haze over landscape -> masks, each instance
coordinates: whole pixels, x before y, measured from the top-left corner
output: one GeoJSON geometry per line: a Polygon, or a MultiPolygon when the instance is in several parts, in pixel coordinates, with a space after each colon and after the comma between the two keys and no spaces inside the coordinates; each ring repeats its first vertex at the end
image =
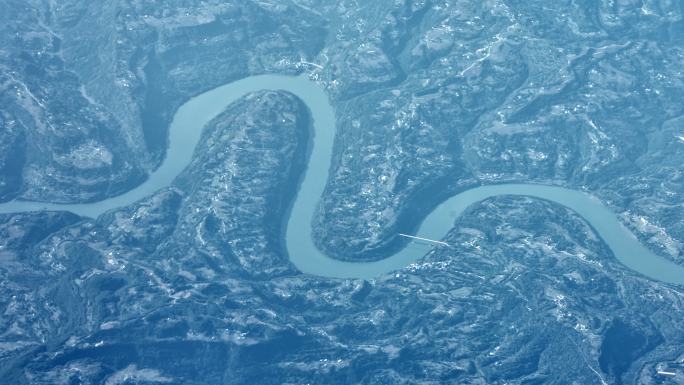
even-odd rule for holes
{"type": "Polygon", "coordinates": [[[144,0],[0,0],[0,384],[294,384],[317,383],[409,384],[684,384],[684,3],[677,1],[482,1],[174,0],[159,2],[144,0]]]}

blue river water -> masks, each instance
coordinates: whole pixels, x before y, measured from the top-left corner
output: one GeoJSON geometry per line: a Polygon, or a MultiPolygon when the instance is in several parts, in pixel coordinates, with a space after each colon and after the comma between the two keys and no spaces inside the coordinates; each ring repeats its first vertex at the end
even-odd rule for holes
{"type": "MultiPolygon", "coordinates": [[[[303,76],[297,77],[278,75],[257,75],[233,82],[206,92],[193,98],[180,107],[174,117],[169,130],[169,145],[166,158],[158,169],[141,185],[121,195],[97,202],[81,204],[57,204],[14,200],[0,205],[0,213],[8,213],[45,210],[62,210],[93,218],[107,211],[131,204],[171,184],[176,176],[189,164],[203,127],[229,104],[250,92],[266,89],[282,89],[295,94],[309,107],[314,121],[313,145],[307,169],[287,222],[286,237],[287,250],[291,261],[302,272],[326,277],[370,279],[402,268],[421,259],[425,252],[409,246],[381,260],[370,262],[346,262],[330,258],[316,248],[311,237],[311,225],[313,216],[328,179],[333,149],[335,125],[334,111],[324,90],[316,83],[303,76]]],[[[470,205],[487,198],[500,195],[520,195],[536,197],[555,202],[572,209],[589,223],[606,243],[619,261],[628,267],[650,278],[674,284],[684,284],[684,268],[655,254],[642,245],[634,235],[619,221],[615,215],[597,199],[583,192],[561,187],[532,184],[501,184],[476,187],[453,196],[434,209],[423,221],[415,235],[440,240],[453,227],[455,219],[470,205]]]]}

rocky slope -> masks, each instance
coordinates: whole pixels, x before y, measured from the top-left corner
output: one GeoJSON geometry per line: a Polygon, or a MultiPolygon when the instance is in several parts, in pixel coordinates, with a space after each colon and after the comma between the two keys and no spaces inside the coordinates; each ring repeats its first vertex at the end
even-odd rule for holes
{"type": "MultiPolygon", "coordinates": [[[[511,181],[559,184],[592,192],[612,207],[635,233],[660,254],[682,264],[684,229],[682,162],[684,139],[681,98],[684,24],[682,4],[662,1],[624,2],[536,2],[352,1],[191,1],[80,1],[3,0],[0,23],[0,200],[19,198],[65,202],[97,200],[137,185],[163,158],[168,123],[176,107],[194,94],[240,77],[263,72],[308,73],[328,89],[339,120],[331,176],[314,223],[316,242],[331,255],[345,260],[374,259],[400,246],[395,233],[412,228],[434,205],[452,193],[482,183],[511,181]]],[[[173,184],[140,201],[92,220],[55,212],[0,215],[0,381],[15,384],[251,384],[255,383],[472,384],[675,384],[684,374],[684,289],[647,279],[619,264],[589,225],[571,211],[545,200],[501,196],[473,205],[461,216],[445,239],[453,248],[415,249],[427,255],[415,264],[373,280],[338,280],[302,275],[291,264],[282,243],[283,224],[306,162],[312,122],[305,105],[286,91],[264,91],[248,95],[230,106],[206,127],[192,161],[173,184]],[[656,370],[674,371],[674,380],[658,376],[656,370]]]]}
{"type": "Polygon", "coordinates": [[[168,124],[177,107],[193,95],[242,77],[265,72],[297,73],[299,61],[310,58],[320,50],[326,35],[321,18],[302,8],[270,6],[248,2],[227,3],[218,1],[187,2],[183,1],[165,2],[163,8],[153,1],[110,1],[98,4],[74,0],[58,2],[32,0],[28,1],[4,1],[0,22],[3,37],[0,46],[0,96],[3,107],[0,113],[0,123],[4,128],[0,134],[0,201],[16,198],[54,202],[77,202],[92,201],[119,194],[139,184],[162,160],[166,148],[168,124]]]}
{"type": "Polygon", "coordinates": [[[302,171],[295,166],[304,162],[310,126],[308,111],[293,95],[281,92],[259,92],[235,102],[206,128],[192,163],[174,185],[142,201],[92,220],[56,213],[4,215],[0,218],[2,302],[0,377],[15,384],[229,383],[446,383],[518,384],[541,383],[656,383],[655,370],[666,369],[684,375],[682,363],[684,292],[678,288],[645,279],[618,263],[591,227],[569,210],[549,202],[523,197],[497,197],[468,208],[445,239],[454,247],[437,249],[415,264],[373,280],[333,280],[301,275],[292,267],[281,244],[283,218],[287,209],[286,192],[294,189],[302,171]]]}

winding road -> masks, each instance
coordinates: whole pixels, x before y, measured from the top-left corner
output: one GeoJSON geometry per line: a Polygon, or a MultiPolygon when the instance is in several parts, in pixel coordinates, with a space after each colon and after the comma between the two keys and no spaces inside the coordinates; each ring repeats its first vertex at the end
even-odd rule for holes
{"type": "MultiPolygon", "coordinates": [[[[421,259],[425,252],[408,247],[379,261],[369,262],[345,262],[330,258],[315,248],[310,232],[301,229],[311,229],[311,220],[328,178],[334,139],[335,114],[326,94],[319,85],[303,76],[295,77],[280,75],[257,75],[233,82],[206,92],[191,99],[177,110],[169,130],[169,146],[166,157],[161,165],[144,183],[122,195],[97,202],[82,204],[57,204],[14,200],[0,205],[0,214],[42,210],[62,210],[93,218],[107,211],[131,204],[171,184],[176,176],[189,164],[203,127],[229,104],[250,92],[266,89],[281,89],[293,93],[309,106],[314,122],[314,143],[307,169],[287,223],[286,238],[287,250],[291,260],[302,272],[326,277],[370,279],[402,268],[421,259]]],[[[422,223],[416,235],[433,239],[442,239],[453,226],[456,218],[470,205],[490,197],[501,195],[520,195],[536,197],[552,201],[572,209],[589,223],[610,248],[618,260],[628,267],[650,278],[673,284],[684,284],[684,268],[649,251],[637,239],[599,200],[583,192],[560,187],[531,184],[500,184],[477,187],[458,194],[445,201],[429,214],[422,223]]]]}

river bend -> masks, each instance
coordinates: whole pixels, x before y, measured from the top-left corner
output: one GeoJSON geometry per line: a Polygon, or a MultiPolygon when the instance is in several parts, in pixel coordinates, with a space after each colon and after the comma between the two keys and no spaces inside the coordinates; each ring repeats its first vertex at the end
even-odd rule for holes
{"type": "MultiPolygon", "coordinates": [[[[287,222],[286,243],[289,256],[294,265],[304,273],[329,277],[370,279],[402,268],[422,258],[424,253],[409,246],[381,260],[370,262],[346,262],[330,258],[318,250],[312,241],[310,228],[316,205],[322,194],[327,180],[332,156],[335,122],[334,111],[325,92],[319,85],[303,76],[295,77],[280,75],[257,75],[227,84],[194,97],[178,109],[169,128],[169,145],[165,159],[157,170],[141,185],[121,195],[93,203],[77,204],[57,204],[14,200],[0,204],[0,213],[10,213],[43,210],[62,210],[93,218],[107,211],[131,204],[171,184],[176,176],[190,163],[194,149],[200,138],[202,128],[230,104],[248,93],[264,89],[282,89],[295,94],[309,107],[314,123],[313,146],[307,169],[287,222]]],[[[655,254],[642,245],[614,214],[597,199],[585,193],[561,187],[531,184],[500,184],[475,187],[453,196],[434,209],[421,224],[416,235],[433,239],[442,239],[453,226],[456,218],[470,205],[490,197],[502,195],[522,195],[546,199],[570,208],[585,219],[605,242],[618,260],[626,266],[650,278],[674,284],[684,284],[684,268],[655,254]]]]}

